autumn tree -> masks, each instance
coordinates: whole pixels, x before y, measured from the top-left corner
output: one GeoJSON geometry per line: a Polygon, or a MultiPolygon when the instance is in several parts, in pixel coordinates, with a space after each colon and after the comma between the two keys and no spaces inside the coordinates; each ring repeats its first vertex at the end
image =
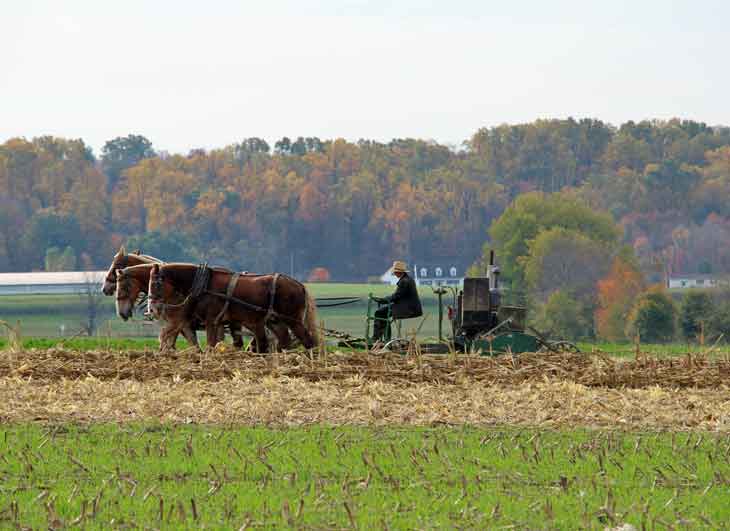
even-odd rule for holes
{"type": "Polygon", "coordinates": [[[597,287],[598,293],[598,305],[595,315],[596,330],[599,337],[611,341],[619,341],[625,339],[625,327],[626,321],[636,299],[644,289],[644,282],[643,277],[637,266],[625,254],[616,256],[612,261],[611,268],[607,275],[598,281],[597,287]]]}
{"type": "Polygon", "coordinates": [[[45,259],[45,271],[74,271],[76,268],[76,255],[72,248],[67,246],[63,251],[57,247],[54,246],[47,249],[45,259]]]}

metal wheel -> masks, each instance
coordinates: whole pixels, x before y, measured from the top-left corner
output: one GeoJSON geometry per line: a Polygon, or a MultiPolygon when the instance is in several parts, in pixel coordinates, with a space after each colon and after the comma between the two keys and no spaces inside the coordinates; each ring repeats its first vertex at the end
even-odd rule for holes
{"type": "Polygon", "coordinates": [[[562,340],[560,341],[556,341],[551,343],[551,347],[554,351],[561,352],[576,353],[576,354],[581,352],[577,345],[571,342],[562,340]]]}
{"type": "Polygon", "coordinates": [[[408,348],[410,343],[407,339],[399,338],[395,338],[385,343],[382,350],[387,350],[393,352],[399,352],[406,351],[408,348]]]}

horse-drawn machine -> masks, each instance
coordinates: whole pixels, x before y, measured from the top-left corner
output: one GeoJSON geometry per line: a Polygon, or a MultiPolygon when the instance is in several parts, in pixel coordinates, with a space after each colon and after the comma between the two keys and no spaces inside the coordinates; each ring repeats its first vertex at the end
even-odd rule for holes
{"type": "MultiPolygon", "coordinates": [[[[313,300],[304,285],[285,275],[256,275],[235,273],[222,268],[210,268],[205,264],[198,266],[191,264],[166,264],[152,257],[137,254],[127,255],[122,247],[112,263],[104,285],[104,294],[115,294],[118,314],[126,321],[148,292],[150,313],[166,322],[160,334],[161,349],[174,348],[175,339],[180,332],[193,344],[197,344],[195,329],[205,328],[209,345],[214,345],[220,339],[225,326],[234,339],[235,346],[242,346],[241,329],[246,328],[254,334],[258,350],[268,351],[268,335],[276,335],[277,343],[285,348],[292,338],[290,332],[308,348],[316,344],[317,326],[314,308],[323,308],[359,302],[360,297],[335,297],[313,300]],[[204,285],[198,285],[201,271],[206,273],[204,285]]],[[[443,296],[450,291],[440,287],[436,289],[439,333],[438,341],[421,342],[420,347],[424,352],[443,353],[454,350],[484,354],[535,352],[542,349],[578,351],[576,346],[566,341],[550,341],[540,333],[526,325],[527,307],[503,304],[499,281],[499,269],[495,264],[493,251],[485,277],[465,277],[462,289],[451,288],[452,304],[444,304],[443,296]],[[442,333],[444,308],[451,324],[451,336],[445,338],[442,333]]],[[[377,350],[402,351],[409,347],[424,321],[413,331],[403,334],[402,323],[387,312],[384,317],[374,311],[379,299],[371,295],[368,299],[365,337],[357,338],[341,331],[324,329],[325,335],[338,339],[342,345],[372,349],[374,345],[371,329],[378,319],[387,323],[385,341],[377,345],[377,350]]]]}
{"type": "MultiPolygon", "coordinates": [[[[548,339],[544,334],[527,325],[527,307],[523,305],[508,305],[502,303],[502,292],[499,286],[499,269],[494,262],[494,251],[490,255],[490,261],[485,277],[464,277],[462,289],[436,287],[439,338],[437,342],[427,342],[420,345],[424,351],[433,353],[446,352],[453,350],[464,352],[478,352],[484,355],[510,353],[536,352],[541,350],[578,352],[578,347],[569,341],[548,339]],[[448,319],[451,323],[451,336],[443,338],[444,295],[450,292],[452,296],[451,304],[446,305],[448,319]]],[[[385,318],[389,323],[381,349],[397,351],[406,348],[411,340],[403,335],[400,321],[393,319],[389,312],[385,318]]],[[[375,299],[370,295],[366,320],[366,336],[353,343],[371,347],[373,343],[371,332],[372,325],[378,318],[374,315],[375,299]]]]}

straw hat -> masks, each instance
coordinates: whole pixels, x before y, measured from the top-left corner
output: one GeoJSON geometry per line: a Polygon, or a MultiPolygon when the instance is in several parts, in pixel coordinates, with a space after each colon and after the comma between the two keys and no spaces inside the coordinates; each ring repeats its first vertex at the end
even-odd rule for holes
{"type": "Polygon", "coordinates": [[[393,274],[398,272],[402,273],[406,273],[410,271],[408,271],[406,263],[402,261],[394,261],[392,267],[393,274]]]}

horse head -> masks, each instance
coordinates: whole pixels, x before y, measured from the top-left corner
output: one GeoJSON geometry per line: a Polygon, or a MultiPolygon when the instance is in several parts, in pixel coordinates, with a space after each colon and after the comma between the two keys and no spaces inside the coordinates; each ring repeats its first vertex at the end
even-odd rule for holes
{"type": "MultiPolygon", "coordinates": [[[[171,276],[171,269],[176,265],[155,264],[151,266],[148,287],[148,301],[146,314],[152,316],[157,319],[169,320],[171,318],[176,319],[175,315],[168,314],[168,310],[177,308],[178,309],[183,308],[189,299],[179,290],[171,276]]],[[[196,266],[192,266],[194,271],[196,266]]]]}
{"type": "Polygon", "coordinates": [[[128,255],[123,245],[116,254],[105,277],[102,291],[105,295],[109,296],[115,293],[117,280],[116,271],[122,269],[142,264],[163,263],[158,259],[148,255],[140,254],[140,250],[128,255]]]}
{"type": "Polygon", "coordinates": [[[116,270],[125,268],[127,265],[127,255],[124,246],[121,246],[119,250],[115,255],[104,279],[104,282],[102,286],[102,293],[107,296],[110,296],[115,293],[117,279],[116,270]]]}
{"type": "Polygon", "coordinates": [[[147,314],[159,319],[162,317],[164,307],[165,295],[165,285],[159,265],[155,264],[150,271],[150,276],[148,288],[148,303],[147,314]]]}
{"type": "Polygon", "coordinates": [[[125,321],[132,317],[135,304],[140,294],[147,286],[133,275],[129,272],[129,268],[125,269],[117,269],[115,272],[116,277],[115,288],[116,308],[118,316],[125,321]]]}

